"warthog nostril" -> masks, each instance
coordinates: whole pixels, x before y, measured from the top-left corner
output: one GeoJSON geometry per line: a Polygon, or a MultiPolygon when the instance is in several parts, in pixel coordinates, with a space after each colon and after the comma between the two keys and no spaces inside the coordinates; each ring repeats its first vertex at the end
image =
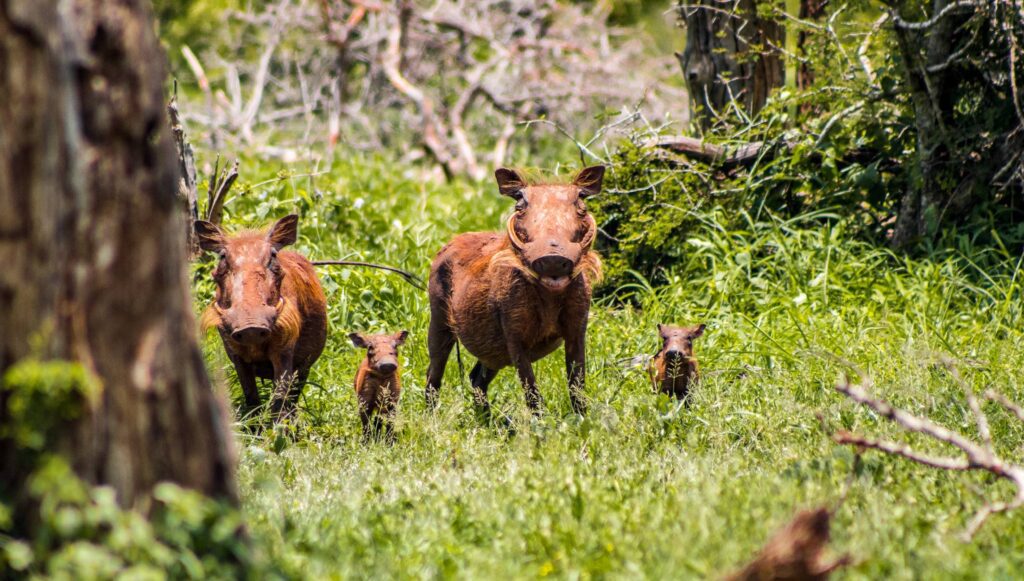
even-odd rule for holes
{"type": "Polygon", "coordinates": [[[250,326],[233,331],[231,335],[232,339],[241,343],[250,343],[262,341],[268,338],[270,334],[270,329],[262,326],[250,326]]]}
{"type": "Polygon", "coordinates": [[[386,362],[378,365],[378,370],[382,373],[389,373],[394,372],[397,368],[397,364],[392,362],[386,362]]]}
{"type": "Polygon", "coordinates": [[[550,255],[537,259],[532,263],[532,267],[539,275],[552,278],[558,278],[568,276],[572,273],[574,265],[573,261],[563,256],[557,255],[550,255]]]}
{"type": "Polygon", "coordinates": [[[681,351],[675,349],[671,349],[667,351],[666,352],[666,357],[673,359],[681,357],[683,355],[681,351]]]}

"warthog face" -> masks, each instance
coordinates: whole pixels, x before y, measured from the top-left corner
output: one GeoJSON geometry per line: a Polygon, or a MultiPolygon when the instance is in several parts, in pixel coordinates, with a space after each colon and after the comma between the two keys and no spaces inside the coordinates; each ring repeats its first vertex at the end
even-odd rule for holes
{"type": "Polygon", "coordinates": [[[404,330],[393,334],[387,334],[367,335],[354,332],[348,335],[354,346],[367,350],[367,357],[371,369],[376,373],[383,375],[391,374],[398,369],[398,347],[403,345],[409,333],[404,330]]]}
{"type": "Polygon", "coordinates": [[[281,296],[282,269],[277,256],[280,249],[295,242],[297,238],[298,215],[289,215],[279,220],[265,232],[245,232],[230,237],[216,225],[205,221],[196,221],[196,227],[201,249],[219,254],[219,261],[213,275],[217,286],[213,307],[219,316],[221,330],[234,341],[246,345],[258,345],[268,341],[280,312],[285,308],[285,299],[281,296]]]}
{"type": "Polygon", "coordinates": [[[500,168],[495,173],[500,192],[516,200],[515,212],[509,219],[507,226],[508,236],[527,272],[549,291],[558,292],[566,289],[573,278],[579,274],[582,260],[592,245],[597,232],[596,222],[586,209],[585,199],[600,192],[605,168],[600,165],[581,170],[570,184],[527,185],[527,181],[515,170],[500,168]]]}

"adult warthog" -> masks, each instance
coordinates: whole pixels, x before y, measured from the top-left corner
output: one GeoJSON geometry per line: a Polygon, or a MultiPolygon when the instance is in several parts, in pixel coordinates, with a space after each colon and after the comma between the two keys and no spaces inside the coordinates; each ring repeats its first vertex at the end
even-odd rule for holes
{"type": "Polygon", "coordinates": [[[579,414],[585,413],[585,341],[591,297],[591,283],[600,276],[601,260],[591,248],[598,230],[594,219],[586,210],[585,199],[600,192],[605,167],[597,166],[582,169],[569,184],[530,183],[514,170],[499,168],[495,173],[500,193],[515,199],[515,212],[509,217],[505,232],[475,232],[458,235],[438,253],[432,265],[429,286],[431,317],[428,339],[430,361],[426,391],[428,405],[435,408],[446,363],[457,339],[478,359],[470,375],[475,406],[489,415],[488,386],[502,367],[515,366],[529,407],[538,414],[543,404],[531,364],[556,350],[564,342],[566,367],[572,408],[579,414]]]}

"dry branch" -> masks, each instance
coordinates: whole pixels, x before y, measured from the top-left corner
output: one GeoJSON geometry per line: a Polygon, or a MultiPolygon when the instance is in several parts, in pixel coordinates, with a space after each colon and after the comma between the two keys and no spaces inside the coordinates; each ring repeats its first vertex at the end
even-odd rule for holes
{"type": "Polygon", "coordinates": [[[187,244],[188,254],[190,258],[197,256],[199,252],[198,240],[193,229],[192,225],[198,217],[198,206],[197,175],[193,150],[187,139],[177,103],[177,86],[175,82],[174,93],[167,106],[167,110],[174,143],[176,147],[179,172],[178,197],[184,203],[187,214],[187,244]]]}
{"type": "MultiPolygon", "coordinates": [[[[1009,463],[997,456],[990,446],[978,444],[960,433],[952,431],[928,419],[894,407],[882,400],[873,397],[861,386],[845,381],[835,387],[838,391],[857,403],[869,408],[907,431],[921,434],[957,448],[964,456],[963,458],[930,456],[915,452],[907,445],[889,441],[872,439],[842,431],[836,432],[831,436],[836,443],[877,450],[887,454],[902,457],[917,463],[937,469],[953,471],[984,471],[1013,483],[1017,490],[1011,501],[989,503],[983,506],[970,521],[963,534],[964,540],[970,540],[991,514],[1015,509],[1024,504],[1024,467],[1009,463]]],[[[988,423],[983,412],[975,401],[971,408],[983,440],[989,440],[988,423]]],[[[1020,419],[1024,414],[1018,415],[1020,408],[1002,396],[990,390],[986,397],[1002,404],[1020,419]]],[[[968,401],[974,396],[968,391],[968,401]]]]}
{"type": "Polygon", "coordinates": [[[711,144],[695,138],[684,136],[674,136],[654,140],[648,143],[646,147],[655,147],[665,149],[701,162],[726,168],[750,165],[763,155],[769,152],[770,148],[763,142],[748,143],[733,147],[711,144]]]}
{"type": "Polygon", "coordinates": [[[229,170],[228,166],[220,169],[220,157],[218,156],[208,185],[206,221],[219,225],[222,221],[224,205],[229,191],[239,176],[238,169],[238,161],[236,160],[229,170]]]}
{"type": "Polygon", "coordinates": [[[411,272],[395,267],[373,263],[360,261],[338,260],[320,260],[311,262],[316,266],[352,266],[372,268],[383,270],[397,274],[401,276],[410,284],[416,288],[422,290],[426,290],[426,287],[421,278],[411,272]]]}

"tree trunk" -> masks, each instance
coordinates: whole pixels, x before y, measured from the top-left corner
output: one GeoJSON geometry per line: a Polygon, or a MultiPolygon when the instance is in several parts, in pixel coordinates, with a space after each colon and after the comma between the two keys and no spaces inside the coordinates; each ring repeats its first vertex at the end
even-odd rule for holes
{"type": "MultiPolygon", "coordinates": [[[[0,265],[0,374],[26,357],[76,361],[89,370],[103,383],[100,397],[61,431],[58,449],[85,482],[112,486],[124,507],[145,499],[157,481],[172,481],[215,497],[235,499],[233,447],[222,403],[212,390],[198,346],[187,281],[184,213],[177,197],[178,167],[164,108],[165,58],[155,34],[148,0],[0,0],[0,265]]],[[[25,474],[18,474],[17,446],[9,439],[0,441],[0,491],[17,495],[25,474]]],[[[5,401],[0,401],[0,426],[9,415],[5,401]]]]}
{"type": "Polygon", "coordinates": [[[731,101],[735,101],[746,114],[755,114],[763,107],[771,90],[784,84],[785,70],[780,48],[784,46],[784,28],[778,21],[758,16],[758,10],[767,0],[680,0],[679,15],[686,25],[687,41],[685,52],[677,54],[696,112],[705,128],[719,116],[725,115],[731,101]]]}
{"type": "MultiPolygon", "coordinates": [[[[800,0],[799,16],[801,20],[813,22],[819,21],[825,12],[826,0],[800,0]]],[[[806,61],[799,63],[796,75],[797,87],[802,90],[808,90],[814,82],[814,72],[806,61]]],[[[811,34],[805,29],[800,29],[797,40],[797,47],[799,55],[803,58],[808,56],[807,44],[811,34]]],[[[806,107],[803,112],[808,112],[806,107]]]]}
{"type": "MultiPolygon", "coordinates": [[[[907,247],[915,241],[933,234],[937,229],[944,213],[957,212],[955,192],[943,179],[944,167],[949,165],[949,138],[947,126],[953,112],[954,99],[947,69],[934,70],[949,58],[953,51],[953,36],[958,20],[952,16],[938,19],[934,25],[922,30],[911,30],[896,24],[894,29],[904,68],[904,75],[911,93],[917,136],[917,156],[916,179],[912,180],[902,199],[892,239],[894,247],[907,247]]],[[[933,0],[933,14],[939,14],[952,0],[933,0]]]]}

